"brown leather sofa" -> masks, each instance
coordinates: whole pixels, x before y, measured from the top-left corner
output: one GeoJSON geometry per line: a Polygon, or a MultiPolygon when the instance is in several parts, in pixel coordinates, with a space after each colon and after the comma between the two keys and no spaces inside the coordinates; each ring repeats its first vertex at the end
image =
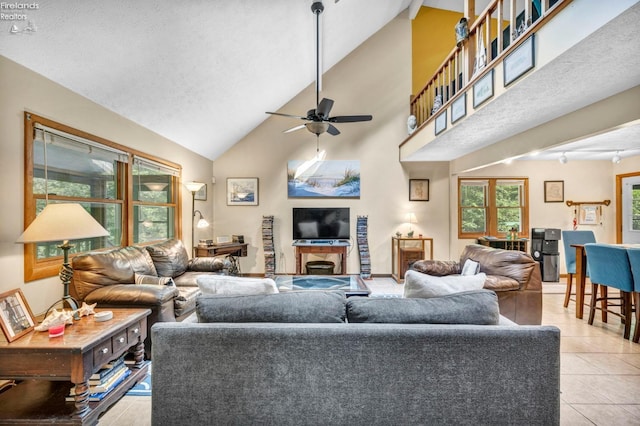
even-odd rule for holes
{"type": "Polygon", "coordinates": [[[484,272],[487,276],[483,288],[495,291],[498,296],[500,314],[521,325],[541,324],[542,304],[542,281],[539,265],[529,254],[519,251],[492,248],[476,244],[465,246],[459,261],[420,260],[412,264],[411,269],[434,276],[442,276],[461,273],[462,268],[467,258],[480,263],[479,272],[484,272]]]}
{"type": "MultiPolygon", "coordinates": [[[[152,311],[147,321],[148,329],[147,337],[151,335],[150,328],[155,322],[170,322],[181,321],[194,312],[196,299],[200,292],[196,282],[197,277],[203,274],[224,274],[224,264],[221,259],[210,257],[189,259],[186,249],[181,240],[171,239],[160,243],[142,247],[129,246],[108,251],[93,252],[76,256],[72,258],[73,275],[70,293],[76,300],[90,304],[97,303],[99,308],[148,308],[152,311]]],[[[151,354],[150,336],[145,343],[145,353],[151,354]]]]}

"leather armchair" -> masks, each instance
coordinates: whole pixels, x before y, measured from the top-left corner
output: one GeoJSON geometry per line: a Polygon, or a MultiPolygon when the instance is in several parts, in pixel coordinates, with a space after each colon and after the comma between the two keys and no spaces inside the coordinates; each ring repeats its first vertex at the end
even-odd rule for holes
{"type": "Polygon", "coordinates": [[[529,254],[519,251],[498,249],[476,244],[465,246],[459,261],[420,260],[414,263],[411,269],[434,276],[442,276],[456,274],[460,274],[463,266],[467,258],[480,263],[479,272],[484,272],[487,276],[483,288],[495,291],[497,295],[501,314],[519,324],[540,324],[542,312],[542,279],[539,265],[529,254]]]}

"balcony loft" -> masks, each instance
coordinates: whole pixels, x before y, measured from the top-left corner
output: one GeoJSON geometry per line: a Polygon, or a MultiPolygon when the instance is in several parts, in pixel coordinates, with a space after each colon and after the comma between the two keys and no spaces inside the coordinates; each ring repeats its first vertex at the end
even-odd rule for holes
{"type": "MultiPolygon", "coordinates": [[[[492,24],[504,29],[510,23],[496,18],[504,14],[504,8],[516,4],[516,0],[492,0],[485,10],[469,27],[470,38],[454,49],[422,91],[412,100],[411,111],[418,119],[418,129],[399,145],[401,162],[426,161],[451,161],[451,173],[460,173],[509,159],[522,158],[535,151],[542,151],[594,136],[622,130],[634,155],[640,155],[640,46],[635,39],[640,23],[640,2],[633,0],[602,2],[587,0],[560,0],[548,8],[501,52],[494,47],[506,43],[498,37],[484,68],[473,73],[473,65],[479,33],[490,47],[489,36],[492,24]],[[533,67],[505,85],[504,73],[506,57],[508,78],[519,71],[516,61],[527,61],[528,42],[533,46],[533,67]],[[479,105],[479,89],[490,90],[491,77],[493,94],[479,105]],[[443,105],[434,112],[433,103],[437,94],[444,95],[443,105]],[[460,118],[462,106],[466,106],[466,115],[460,118]],[[476,92],[476,105],[474,109],[474,85],[476,92]],[[452,107],[456,110],[453,124],[452,107]]],[[[531,16],[529,9],[525,16],[531,16]]]]}

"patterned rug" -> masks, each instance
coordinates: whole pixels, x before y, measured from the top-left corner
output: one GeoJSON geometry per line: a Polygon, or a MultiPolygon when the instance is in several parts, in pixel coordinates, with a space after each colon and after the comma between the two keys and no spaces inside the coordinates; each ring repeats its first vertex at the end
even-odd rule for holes
{"type": "Polygon", "coordinates": [[[129,390],[126,394],[128,396],[151,396],[151,366],[150,364],[147,376],[135,386],[129,390]]]}

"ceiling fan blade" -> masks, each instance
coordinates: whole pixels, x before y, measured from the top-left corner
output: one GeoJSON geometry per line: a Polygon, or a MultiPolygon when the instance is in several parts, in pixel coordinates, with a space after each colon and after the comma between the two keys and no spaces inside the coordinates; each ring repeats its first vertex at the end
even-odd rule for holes
{"type": "Polygon", "coordinates": [[[329,114],[334,102],[333,100],[327,98],[323,98],[318,105],[316,109],[316,115],[319,117],[323,118],[323,119],[329,116],[329,114]]]}
{"type": "Polygon", "coordinates": [[[283,131],[283,133],[288,133],[299,130],[300,129],[305,128],[305,124],[301,124],[301,125],[296,126],[287,130],[283,131]]]}
{"type": "Polygon", "coordinates": [[[304,120],[308,120],[308,118],[306,117],[299,116],[281,113],[275,112],[265,112],[268,114],[281,116],[293,118],[296,118],[304,120]]]}
{"type": "Polygon", "coordinates": [[[340,132],[335,126],[334,126],[330,124],[329,125],[327,129],[327,133],[331,134],[331,135],[335,136],[341,133],[340,132]]]}
{"type": "Polygon", "coordinates": [[[337,123],[361,122],[366,121],[371,121],[372,119],[372,115],[354,115],[350,116],[337,116],[326,119],[326,121],[337,123]]]}

